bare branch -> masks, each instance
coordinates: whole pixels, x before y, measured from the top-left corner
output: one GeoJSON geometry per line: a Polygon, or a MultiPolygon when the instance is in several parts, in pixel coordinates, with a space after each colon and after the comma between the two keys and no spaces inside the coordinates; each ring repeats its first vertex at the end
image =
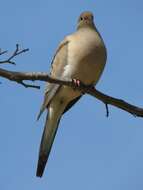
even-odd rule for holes
{"type": "MultiPolygon", "coordinates": [[[[19,46],[20,45],[16,44],[16,48],[12,55],[11,55],[8,59],[0,61],[0,64],[6,64],[7,63],[15,65],[15,61],[14,63],[13,59],[14,58],[19,55],[28,51],[29,51],[28,47],[27,49],[20,50],[19,47],[19,46]]],[[[8,52],[9,51],[0,51],[0,55],[2,55],[8,52]]]]}
{"type": "MultiPolygon", "coordinates": [[[[23,85],[26,87],[33,87],[33,85],[28,85],[22,82],[25,80],[38,81],[36,80],[42,81],[46,81],[50,83],[55,83],[61,85],[66,85],[81,91],[83,94],[86,93],[91,95],[95,97],[101,101],[106,105],[107,117],[109,114],[108,105],[111,105],[119,108],[130,113],[131,114],[135,116],[142,117],[143,117],[143,109],[128,103],[123,100],[112,97],[102,93],[91,86],[87,86],[82,84],[80,87],[75,87],[75,84],[71,81],[65,81],[57,79],[55,79],[51,77],[46,73],[42,72],[19,72],[9,71],[4,69],[0,69],[0,76],[9,80],[14,81],[23,85]]],[[[34,86],[34,88],[39,88],[39,86],[34,86]]]]}

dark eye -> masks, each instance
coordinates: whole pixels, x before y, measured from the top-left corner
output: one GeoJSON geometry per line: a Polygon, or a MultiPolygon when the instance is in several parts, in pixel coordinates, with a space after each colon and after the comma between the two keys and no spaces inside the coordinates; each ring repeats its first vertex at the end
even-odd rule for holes
{"type": "Polygon", "coordinates": [[[80,20],[83,20],[83,17],[81,17],[80,20]]]}

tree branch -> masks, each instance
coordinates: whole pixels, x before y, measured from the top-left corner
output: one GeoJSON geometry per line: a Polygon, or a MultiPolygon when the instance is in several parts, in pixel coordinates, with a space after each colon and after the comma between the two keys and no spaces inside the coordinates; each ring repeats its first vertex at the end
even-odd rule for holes
{"type": "Polygon", "coordinates": [[[37,81],[37,80],[41,81],[45,81],[50,83],[54,83],[56,84],[69,86],[75,89],[79,90],[83,93],[86,93],[91,95],[101,101],[106,105],[107,117],[109,114],[108,105],[111,105],[119,108],[130,113],[131,114],[135,116],[142,117],[143,117],[143,108],[138,107],[128,103],[123,100],[112,97],[105,94],[104,94],[96,89],[92,86],[87,86],[82,84],[80,87],[75,86],[75,84],[71,81],[65,81],[57,79],[55,79],[49,76],[47,73],[43,72],[19,72],[9,71],[4,69],[0,69],[0,77],[2,77],[21,84],[25,86],[26,87],[30,87],[39,88],[39,86],[29,85],[28,85],[22,82],[25,80],[37,81]]]}
{"type": "MultiPolygon", "coordinates": [[[[0,64],[4,64],[7,63],[15,65],[15,61],[14,63],[13,59],[14,58],[19,55],[28,51],[29,51],[28,47],[27,49],[20,50],[19,48],[19,44],[16,44],[16,49],[15,50],[9,58],[5,60],[0,61],[0,64]]],[[[2,55],[8,52],[9,51],[1,51],[0,49],[0,55],[2,55]]]]}

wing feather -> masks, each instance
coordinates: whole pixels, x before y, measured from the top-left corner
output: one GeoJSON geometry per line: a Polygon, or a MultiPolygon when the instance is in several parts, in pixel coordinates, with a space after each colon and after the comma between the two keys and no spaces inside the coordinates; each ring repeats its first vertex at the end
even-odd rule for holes
{"type": "MultiPolygon", "coordinates": [[[[68,45],[69,41],[67,37],[60,43],[60,44],[54,56],[51,64],[52,64],[51,68],[50,75],[55,78],[60,78],[64,70],[64,68],[67,63],[68,49],[68,45]]],[[[60,87],[60,85],[49,83],[47,82],[45,90],[45,93],[44,100],[39,113],[37,119],[38,120],[44,111],[48,106],[52,99],[55,95],[59,89],[60,87]]]]}

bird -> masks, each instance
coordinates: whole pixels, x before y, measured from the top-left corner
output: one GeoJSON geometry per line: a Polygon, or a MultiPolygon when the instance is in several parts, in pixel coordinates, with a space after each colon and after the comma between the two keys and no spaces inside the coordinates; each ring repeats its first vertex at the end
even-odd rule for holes
{"type": "MultiPolygon", "coordinates": [[[[107,51],[103,40],[98,30],[94,23],[94,17],[92,12],[88,11],[83,11],[80,15],[78,19],[76,31],[74,33],[67,35],[59,45],[53,57],[51,66],[50,75],[51,77],[64,80],[72,80],[77,87],[82,83],[85,85],[91,85],[95,86],[100,78],[105,66],[107,57],[107,51]]],[[[46,120],[39,150],[39,155],[36,174],[37,177],[42,177],[46,166],[57,131],[60,121],[62,117],[83,95],[80,91],[68,86],[50,83],[47,82],[45,90],[44,100],[39,113],[38,118],[39,119],[42,113],[47,110],[46,120]]]]}

